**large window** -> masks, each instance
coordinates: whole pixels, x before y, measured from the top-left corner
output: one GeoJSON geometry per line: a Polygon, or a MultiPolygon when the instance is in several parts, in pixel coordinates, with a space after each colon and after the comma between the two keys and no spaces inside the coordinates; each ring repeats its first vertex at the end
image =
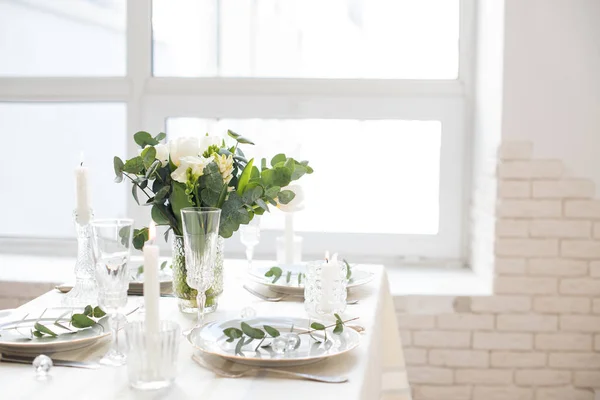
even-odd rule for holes
{"type": "MultiPolygon", "coordinates": [[[[135,130],[164,131],[169,139],[180,135],[224,134],[227,129],[238,131],[258,143],[247,152],[257,157],[281,151],[311,162],[316,172],[304,179],[307,208],[298,215],[296,226],[305,240],[304,252],[314,256],[325,248],[366,259],[396,261],[405,256],[462,260],[465,222],[464,202],[471,81],[472,0],[153,0],[0,0],[0,134],[9,148],[0,159],[0,169],[8,196],[0,196],[0,238],[71,238],[70,216],[74,203],[72,170],[83,151],[91,176],[93,207],[97,216],[132,216],[140,226],[149,220],[147,210],[134,204],[125,186],[112,183],[112,155],[131,156],[138,150],[130,137],[135,130]],[[43,172],[36,184],[24,179],[43,172]]],[[[258,253],[271,256],[284,222],[279,211],[263,218],[264,235],[258,253]]],[[[235,238],[226,245],[229,255],[242,252],[241,246],[235,238]]]]}

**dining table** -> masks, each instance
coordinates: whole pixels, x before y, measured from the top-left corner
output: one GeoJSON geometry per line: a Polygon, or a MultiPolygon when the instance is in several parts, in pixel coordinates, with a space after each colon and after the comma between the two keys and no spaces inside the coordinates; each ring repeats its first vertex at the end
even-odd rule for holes
{"type": "MultiPolygon", "coordinates": [[[[373,273],[373,279],[368,283],[351,289],[348,294],[349,304],[341,316],[344,320],[359,318],[351,323],[361,328],[360,344],[351,351],[308,365],[286,368],[291,371],[330,376],[343,376],[349,379],[343,383],[325,383],[284,376],[260,370],[238,378],[223,377],[194,361],[192,356],[199,351],[182,335],[179,345],[177,378],[169,388],[156,391],[140,391],[129,386],[127,366],[117,367],[103,366],[97,369],[73,368],[54,366],[46,379],[39,379],[31,365],[0,362],[0,399],[12,400],[27,399],[174,399],[232,400],[265,399],[282,399],[405,400],[411,400],[411,392],[407,377],[393,300],[384,266],[360,264],[359,268],[373,273]]],[[[206,322],[238,318],[244,308],[250,307],[260,316],[290,316],[308,318],[301,298],[289,296],[277,301],[266,301],[244,289],[244,285],[258,285],[249,280],[246,261],[226,259],[224,267],[224,290],[219,299],[218,309],[205,317],[206,322]]],[[[8,318],[16,320],[27,314],[34,315],[47,308],[60,307],[63,294],[57,290],[52,290],[14,310],[8,318]]],[[[176,297],[161,297],[159,303],[160,319],[177,321],[183,332],[196,325],[196,315],[179,312],[176,297]]],[[[96,363],[108,349],[110,340],[106,338],[94,345],[81,349],[47,355],[53,358],[96,363]]],[[[127,317],[129,321],[144,319],[143,296],[128,296],[127,310],[136,310],[127,317]]],[[[126,345],[122,329],[119,334],[121,345],[126,345]]]]}

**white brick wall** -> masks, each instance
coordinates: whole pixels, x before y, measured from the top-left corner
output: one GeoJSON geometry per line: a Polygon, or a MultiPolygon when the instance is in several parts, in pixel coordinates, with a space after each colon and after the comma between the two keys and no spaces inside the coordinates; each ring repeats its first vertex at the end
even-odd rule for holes
{"type": "MultiPolygon", "coordinates": [[[[495,232],[496,238],[491,259],[495,259],[494,296],[482,297],[436,298],[410,297],[397,300],[400,325],[414,400],[594,400],[594,388],[600,390],[600,199],[593,199],[595,188],[590,180],[566,176],[563,164],[558,160],[532,160],[532,144],[525,142],[505,142],[499,151],[497,203],[495,232]]],[[[475,248],[473,253],[481,257],[483,253],[475,248]]]]}

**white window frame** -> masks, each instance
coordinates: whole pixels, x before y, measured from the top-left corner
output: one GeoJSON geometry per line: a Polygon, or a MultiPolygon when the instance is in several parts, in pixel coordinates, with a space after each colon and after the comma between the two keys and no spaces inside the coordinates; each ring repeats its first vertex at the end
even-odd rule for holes
{"type": "MultiPolygon", "coordinates": [[[[440,169],[440,227],[438,235],[336,234],[327,241],[340,252],[371,260],[396,263],[403,258],[417,262],[417,257],[464,261],[466,253],[467,208],[465,204],[469,187],[467,170],[470,164],[469,143],[473,79],[475,0],[461,0],[459,58],[459,74],[456,80],[291,79],[253,78],[176,78],[152,76],[152,51],[151,0],[127,0],[127,68],[125,77],[72,77],[0,78],[0,102],[85,102],[110,101],[127,103],[128,156],[137,154],[137,145],[133,142],[132,133],[142,129],[152,132],[164,131],[166,117],[300,119],[307,118],[437,120],[443,123],[440,169]],[[352,249],[361,249],[355,255],[352,249]]],[[[304,251],[311,256],[321,252],[322,233],[305,233],[304,251]]],[[[127,213],[140,223],[149,219],[147,211],[127,196],[127,213]]],[[[242,254],[243,249],[236,239],[228,242],[228,256],[242,254]]],[[[263,237],[266,242],[274,244],[275,232],[266,232],[263,237]]]]}

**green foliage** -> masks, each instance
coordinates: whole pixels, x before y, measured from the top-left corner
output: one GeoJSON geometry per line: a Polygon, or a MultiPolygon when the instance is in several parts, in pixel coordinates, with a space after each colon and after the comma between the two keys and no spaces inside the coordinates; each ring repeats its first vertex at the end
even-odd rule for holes
{"type": "Polygon", "coordinates": [[[144,244],[149,238],[149,233],[148,228],[144,228],[140,229],[134,229],[132,241],[132,245],[133,245],[135,249],[141,250],[142,249],[144,244]]]}
{"type": "MultiPolygon", "coordinates": [[[[97,321],[91,318],[99,318],[103,317],[107,314],[98,306],[94,307],[90,305],[86,305],[82,313],[78,314],[71,314],[70,324],[75,328],[82,329],[88,328],[97,324],[97,321]]],[[[39,321],[34,324],[34,328],[30,333],[37,338],[48,337],[55,338],[59,336],[59,335],[46,326],[42,324],[39,321]]],[[[68,331],[70,331],[64,334],[75,333],[71,329],[58,322],[63,316],[69,313],[69,311],[67,311],[54,321],[53,325],[68,331]]]]}
{"type": "Polygon", "coordinates": [[[278,193],[277,197],[280,203],[284,204],[288,204],[289,203],[295,198],[295,194],[293,191],[289,190],[285,190],[278,193]]]}
{"type": "Polygon", "coordinates": [[[347,270],[346,275],[346,279],[349,280],[350,280],[352,273],[351,267],[347,260],[343,259],[344,264],[345,263],[347,270]]]}
{"type": "MultiPolygon", "coordinates": [[[[220,234],[224,238],[231,237],[241,224],[248,224],[254,215],[261,215],[277,204],[287,204],[294,199],[295,194],[291,191],[282,189],[305,174],[313,172],[306,161],[299,162],[281,153],[272,157],[268,166],[266,159],[262,159],[258,169],[254,159],[247,160],[239,145],[254,145],[253,141],[229,130],[226,134],[236,142],[233,146],[227,146],[224,140],[222,144],[212,146],[202,155],[210,157],[214,153],[233,158],[232,180],[226,184],[215,162],[208,163],[200,177],[188,175],[186,184],[172,180],[171,175],[177,168],[170,159],[167,165],[162,165],[161,161],[156,159],[156,146],[167,137],[163,132],[153,137],[146,130],[134,133],[134,140],[142,149],[140,155],[125,161],[115,156],[113,160],[115,182],[120,183],[126,178],[132,183],[131,193],[138,204],[151,207],[152,218],[157,224],[169,226],[177,236],[182,234],[180,212],[182,208],[207,206],[222,208],[220,234]]],[[[134,237],[134,245],[136,249],[142,249],[145,230],[139,230],[134,237]]]]}
{"type": "Polygon", "coordinates": [[[265,325],[263,326],[265,330],[270,336],[274,338],[280,336],[280,332],[276,329],[268,325],[265,325]]]}
{"type": "Polygon", "coordinates": [[[282,269],[279,267],[275,266],[271,268],[265,273],[265,277],[273,277],[272,283],[276,283],[282,275],[282,269]]]}

